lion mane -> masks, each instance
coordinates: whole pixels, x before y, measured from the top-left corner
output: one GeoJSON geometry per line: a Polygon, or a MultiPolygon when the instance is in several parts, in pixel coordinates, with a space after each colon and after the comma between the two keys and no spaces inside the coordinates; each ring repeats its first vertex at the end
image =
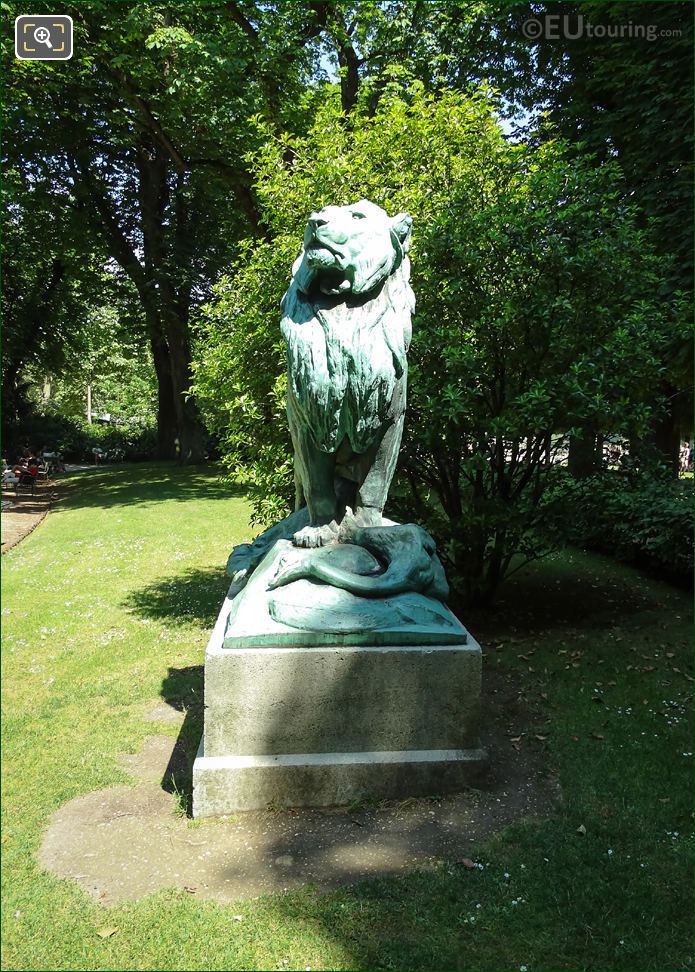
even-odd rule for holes
{"type": "Polygon", "coordinates": [[[316,448],[325,453],[364,454],[374,447],[387,427],[403,419],[407,376],[407,353],[411,337],[411,314],[414,309],[414,295],[409,283],[410,269],[408,255],[412,221],[405,213],[391,219],[382,208],[364,200],[350,206],[329,206],[309,218],[303,248],[294,265],[290,286],[283,299],[281,329],[287,345],[288,373],[288,418],[294,440],[308,429],[316,448]]]}

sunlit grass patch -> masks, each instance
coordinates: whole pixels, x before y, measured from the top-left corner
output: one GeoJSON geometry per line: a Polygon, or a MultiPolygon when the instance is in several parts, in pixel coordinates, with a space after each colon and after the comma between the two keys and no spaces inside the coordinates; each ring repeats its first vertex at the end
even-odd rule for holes
{"type": "MultiPolygon", "coordinates": [[[[221,906],[182,890],[168,890],[107,910],[89,900],[78,886],[39,870],[36,855],[52,812],[80,794],[132,781],[119,767],[118,754],[136,752],[153,733],[178,735],[178,725],[147,722],[146,712],[159,703],[193,714],[186,727],[192,745],[198,732],[204,644],[227,585],[223,567],[232,544],[252,536],[245,499],[230,494],[213,472],[155,464],[79,473],[67,498],[29,538],[3,559],[3,966],[8,969],[522,969],[686,969],[690,961],[691,826],[690,643],[688,595],[598,557],[567,552],[511,580],[490,612],[462,617],[484,645],[487,669],[507,674],[533,718],[513,732],[518,748],[543,747],[564,796],[546,820],[521,822],[471,851],[476,868],[445,860],[427,870],[322,894],[312,888],[221,906]]],[[[188,810],[186,787],[177,778],[171,788],[172,815],[188,810]]]]}

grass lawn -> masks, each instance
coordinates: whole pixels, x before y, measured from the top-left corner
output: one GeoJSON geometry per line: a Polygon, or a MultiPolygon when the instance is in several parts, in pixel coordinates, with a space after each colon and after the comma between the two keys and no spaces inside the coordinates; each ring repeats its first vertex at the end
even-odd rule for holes
{"type": "Polygon", "coordinates": [[[35,859],[51,812],[80,794],[131,781],[117,766],[116,754],[137,751],[147,737],[167,730],[144,719],[146,711],[172,690],[170,670],[201,665],[207,636],[227,585],[222,568],[232,544],[250,536],[247,503],[221,485],[212,471],[155,464],[90,470],[70,477],[67,497],[33,534],[3,558],[3,968],[15,970],[441,969],[580,969],[671,970],[691,968],[692,751],[689,595],[601,558],[575,553],[555,557],[511,580],[494,609],[462,617],[486,649],[486,665],[510,674],[532,719],[514,742],[520,749],[543,746],[564,798],[545,820],[521,822],[471,852],[484,867],[469,870],[453,862],[397,879],[379,880],[325,894],[308,889],[224,907],[172,889],[105,911],[75,885],[40,871],[35,859]],[[119,930],[104,940],[96,933],[108,925],[119,930]]]}

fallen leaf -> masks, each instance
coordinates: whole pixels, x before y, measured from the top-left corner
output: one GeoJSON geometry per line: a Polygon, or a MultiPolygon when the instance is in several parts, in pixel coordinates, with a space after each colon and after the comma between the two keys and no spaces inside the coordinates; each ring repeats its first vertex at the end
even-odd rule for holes
{"type": "Polygon", "coordinates": [[[469,869],[475,869],[475,864],[472,860],[468,858],[464,858],[459,862],[464,868],[469,869]]]}
{"type": "Polygon", "coordinates": [[[536,733],[535,738],[535,739],[542,742],[546,741],[549,737],[537,734],[536,733]]]}
{"type": "Polygon", "coordinates": [[[587,834],[586,828],[582,823],[577,829],[577,833],[583,836],[587,834]]]}
{"type": "Polygon", "coordinates": [[[576,742],[579,741],[579,737],[575,735],[573,735],[570,737],[572,741],[576,742]]]}
{"type": "Polygon", "coordinates": [[[184,890],[189,893],[193,894],[197,893],[198,889],[196,886],[184,886],[184,890]]]}
{"type": "Polygon", "coordinates": [[[591,736],[596,739],[600,740],[604,740],[605,738],[606,737],[602,734],[594,731],[592,731],[591,736]]]}
{"type": "Polygon", "coordinates": [[[97,931],[98,936],[103,939],[107,939],[113,936],[119,931],[119,927],[107,927],[109,928],[104,928],[97,931]]]}

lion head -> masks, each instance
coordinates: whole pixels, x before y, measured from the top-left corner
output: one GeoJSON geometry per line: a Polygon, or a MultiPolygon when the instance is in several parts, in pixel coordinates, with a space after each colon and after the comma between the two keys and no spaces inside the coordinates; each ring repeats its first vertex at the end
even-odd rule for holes
{"type": "Polygon", "coordinates": [[[403,213],[392,218],[380,207],[366,200],[347,206],[328,206],[310,216],[303,236],[303,248],[293,267],[293,278],[298,289],[307,296],[317,291],[327,295],[357,295],[366,294],[380,286],[403,261],[409,247],[412,224],[411,217],[403,213]]]}

